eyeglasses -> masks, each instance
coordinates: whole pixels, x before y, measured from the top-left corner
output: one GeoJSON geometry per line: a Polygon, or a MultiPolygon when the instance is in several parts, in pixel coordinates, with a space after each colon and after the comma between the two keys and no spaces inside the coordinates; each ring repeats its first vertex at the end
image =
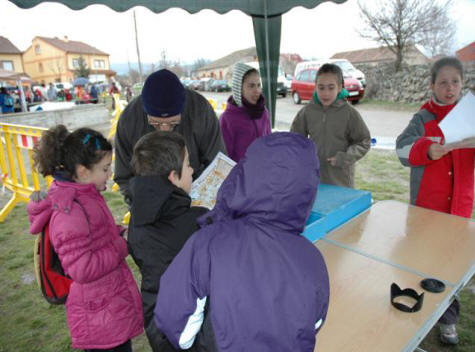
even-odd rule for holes
{"type": "Polygon", "coordinates": [[[156,122],[149,120],[148,119],[148,123],[153,126],[155,127],[155,126],[160,128],[163,127],[168,127],[173,128],[181,123],[179,121],[173,122],[156,122]]]}
{"type": "Polygon", "coordinates": [[[154,127],[159,129],[160,130],[173,130],[181,121],[180,116],[181,115],[171,116],[167,118],[159,118],[148,115],[147,118],[149,124],[154,127]],[[175,121],[170,121],[172,119],[175,121]]]}

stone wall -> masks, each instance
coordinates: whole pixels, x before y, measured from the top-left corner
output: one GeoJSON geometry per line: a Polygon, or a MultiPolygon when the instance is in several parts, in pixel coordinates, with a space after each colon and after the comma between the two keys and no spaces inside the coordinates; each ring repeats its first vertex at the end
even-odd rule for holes
{"type": "Polygon", "coordinates": [[[0,115],[0,123],[6,123],[39,127],[44,127],[48,128],[59,124],[63,124],[71,131],[81,127],[88,127],[99,131],[106,136],[108,135],[111,125],[110,123],[111,117],[108,110],[104,104],[85,104],[75,106],[72,108],[58,110],[21,113],[17,113],[4,115],[0,115]]]}
{"type": "MultiPolygon", "coordinates": [[[[418,103],[429,99],[430,95],[430,65],[419,65],[403,67],[401,71],[396,73],[394,69],[394,65],[388,63],[375,66],[360,64],[362,65],[354,65],[365,74],[367,83],[365,98],[388,101],[410,103],[418,103]]],[[[470,64],[464,66],[464,75],[463,94],[470,89],[475,92],[475,64],[470,64]]]]}

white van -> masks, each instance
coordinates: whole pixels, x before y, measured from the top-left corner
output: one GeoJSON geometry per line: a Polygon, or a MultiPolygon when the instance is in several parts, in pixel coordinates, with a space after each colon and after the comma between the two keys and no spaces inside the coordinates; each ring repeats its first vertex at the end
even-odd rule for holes
{"type": "Polygon", "coordinates": [[[348,60],[344,59],[322,59],[324,60],[306,61],[296,64],[295,72],[294,76],[296,77],[298,73],[304,69],[311,68],[317,68],[317,69],[321,66],[326,63],[330,63],[335,64],[340,67],[343,71],[344,75],[352,77],[356,79],[360,82],[363,87],[366,87],[366,81],[365,76],[363,72],[355,68],[348,60]]]}

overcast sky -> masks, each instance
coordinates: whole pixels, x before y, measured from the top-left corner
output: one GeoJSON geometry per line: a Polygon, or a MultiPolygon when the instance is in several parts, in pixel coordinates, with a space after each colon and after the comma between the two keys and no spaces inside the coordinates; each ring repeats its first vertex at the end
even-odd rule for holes
{"type": "MultiPolygon", "coordinates": [[[[121,14],[101,5],[94,5],[79,11],[74,11],[62,5],[50,3],[41,4],[31,9],[20,9],[7,0],[0,0],[0,34],[8,39],[22,51],[26,50],[35,36],[58,37],[68,36],[70,40],[82,41],[110,54],[111,63],[128,62],[137,62],[137,57],[132,9],[121,14]]],[[[215,60],[234,51],[250,47],[255,45],[251,18],[238,11],[232,11],[222,16],[208,9],[192,15],[180,9],[172,9],[157,15],[142,7],[136,7],[136,12],[140,50],[142,62],[158,62],[161,51],[165,49],[169,59],[190,63],[199,58],[215,60]]],[[[337,52],[373,47],[378,44],[360,38],[355,30],[363,25],[358,12],[357,0],[348,0],[345,4],[324,3],[311,10],[300,7],[283,14],[282,22],[281,53],[298,53],[305,59],[330,57],[337,52]]],[[[475,0],[455,0],[451,15],[457,25],[458,30],[454,49],[457,50],[475,40],[475,0]]],[[[380,0],[364,0],[368,2],[375,2],[380,0]]]]}

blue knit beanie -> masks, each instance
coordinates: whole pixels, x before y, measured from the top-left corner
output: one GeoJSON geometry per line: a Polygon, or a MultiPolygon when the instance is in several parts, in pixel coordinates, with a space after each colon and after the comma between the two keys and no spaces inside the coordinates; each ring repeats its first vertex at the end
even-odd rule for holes
{"type": "Polygon", "coordinates": [[[162,69],[151,74],[146,80],[142,90],[141,97],[144,109],[147,114],[156,117],[168,117],[180,114],[184,110],[185,92],[184,87],[176,75],[172,72],[166,69],[162,69]]]}

